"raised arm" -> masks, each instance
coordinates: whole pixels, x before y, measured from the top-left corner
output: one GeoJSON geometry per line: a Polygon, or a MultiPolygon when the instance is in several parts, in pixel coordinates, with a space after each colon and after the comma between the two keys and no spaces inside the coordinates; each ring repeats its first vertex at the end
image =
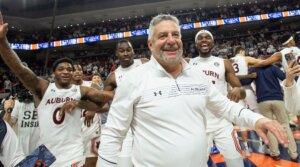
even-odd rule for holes
{"type": "Polygon", "coordinates": [[[18,78],[28,90],[29,90],[34,94],[36,94],[39,99],[41,99],[48,86],[49,82],[40,78],[33,73],[28,67],[24,66],[19,58],[15,52],[10,48],[9,43],[6,37],[6,35],[8,31],[8,25],[6,22],[4,25],[2,15],[0,12],[0,51],[1,57],[5,63],[10,69],[18,78]]]}
{"type": "Polygon", "coordinates": [[[281,61],[282,57],[281,53],[279,52],[274,53],[272,56],[271,56],[265,60],[261,61],[260,61],[252,66],[253,67],[264,67],[269,65],[273,65],[271,64],[281,61]]]}
{"type": "Polygon", "coordinates": [[[224,60],[225,70],[225,74],[226,80],[230,85],[232,88],[232,89],[228,94],[228,98],[233,101],[238,102],[240,100],[245,98],[246,96],[245,90],[242,86],[238,77],[236,76],[233,68],[230,61],[228,60],[224,60]]]}
{"type": "Polygon", "coordinates": [[[264,60],[254,58],[249,56],[246,56],[245,59],[248,64],[249,65],[253,65],[261,62],[264,60]]]}

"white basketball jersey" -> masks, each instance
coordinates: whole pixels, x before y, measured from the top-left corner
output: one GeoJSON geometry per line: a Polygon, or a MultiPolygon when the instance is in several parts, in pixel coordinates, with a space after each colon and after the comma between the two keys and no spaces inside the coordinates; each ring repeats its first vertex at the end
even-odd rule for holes
{"type": "Polygon", "coordinates": [[[300,62],[300,49],[297,47],[288,47],[290,48],[285,48],[282,50],[280,52],[282,56],[282,65],[285,71],[287,69],[289,64],[292,60],[296,59],[296,60],[299,66],[300,62]]]}
{"type": "Polygon", "coordinates": [[[236,56],[230,59],[234,61],[233,62],[232,65],[234,70],[237,76],[238,75],[247,75],[248,73],[248,63],[246,61],[245,56],[236,55],[236,56]]]}
{"type": "Polygon", "coordinates": [[[81,133],[81,124],[80,119],[81,113],[81,109],[77,108],[71,112],[67,112],[61,116],[59,113],[60,108],[62,107],[64,103],[75,100],[81,100],[80,86],[76,85],[72,85],[70,89],[58,89],[54,83],[50,83],[38,107],[38,114],[40,126],[40,144],[45,144],[50,151],[55,155],[56,161],[50,166],[55,167],[61,167],[73,164],[74,163],[83,160],[83,145],[81,133]]]}
{"type": "MultiPolygon", "coordinates": [[[[93,121],[90,126],[91,127],[87,127],[84,123],[85,118],[82,116],[84,116],[84,112],[86,112],[86,110],[82,110],[82,115],[81,119],[82,125],[82,133],[84,137],[84,140],[88,140],[90,139],[86,139],[86,135],[87,137],[95,133],[98,133],[100,136],[101,119],[101,115],[100,113],[96,113],[93,119],[93,121]]],[[[81,86],[91,87],[92,83],[91,81],[83,81],[82,85],[81,86]]]]}
{"type": "Polygon", "coordinates": [[[17,125],[16,123],[17,128],[16,133],[18,137],[19,143],[25,155],[29,155],[32,151],[38,147],[39,136],[40,134],[38,118],[38,114],[33,102],[28,103],[20,102],[18,101],[20,100],[15,100],[15,105],[11,114],[12,118],[17,121],[17,125]]]}
{"type": "MultiPolygon", "coordinates": [[[[199,70],[199,72],[203,72],[207,77],[216,87],[223,95],[227,96],[227,83],[225,79],[225,70],[224,59],[212,56],[211,56],[207,58],[203,58],[198,56],[198,57],[191,59],[189,63],[194,68],[200,69],[199,70]]],[[[216,116],[212,114],[213,111],[211,112],[207,110],[205,114],[207,119],[207,127],[206,132],[211,132],[216,130],[220,128],[232,124],[226,120],[221,118],[217,118],[216,116]]]]}
{"type": "Polygon", "coordinates": [[[115,71],[115,74],[116,84],[119,85],[122,79],[123,76],[124,78],[124,74],[132,69],[133,69],[142,64],[142,63],[141,59],[134,59],[134,63],[130,66],[126,68],[122,68],[120,65],[115,71]]]}

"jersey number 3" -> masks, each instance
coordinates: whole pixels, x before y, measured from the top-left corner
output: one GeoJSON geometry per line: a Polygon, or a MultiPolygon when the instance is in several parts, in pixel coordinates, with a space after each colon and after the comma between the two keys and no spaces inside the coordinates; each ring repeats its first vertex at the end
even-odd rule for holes
{"type": "Polygon", "coordinates": [[[240,72],[239,71],[239,67],[237,63],[233,63],[232,65],[235,72],[236,73],[240,72]]]}

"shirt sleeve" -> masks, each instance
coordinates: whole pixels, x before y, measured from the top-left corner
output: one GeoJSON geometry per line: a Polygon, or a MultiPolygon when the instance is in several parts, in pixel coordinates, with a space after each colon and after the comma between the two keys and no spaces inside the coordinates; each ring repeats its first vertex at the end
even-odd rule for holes
{"type": "Polygon", "coordinates": [[[299,79],[297,82],[294,81],[293,85],[289,87],[286,87],[285,84],[286,80],[284,80],[283,83],[284,98],[285,106],[289,112],[295,115],[299,115],[300,113],[300,103],[298,101],[300,98],[300,83],[299,79]]]}
{"type": "Polygon", "coordinates": [[[101,167],[112,167],[116,166],[118,159],[118,155],[121,149],[122,144],[123,140],[127,133],[129,129],[132,120],[133,114],[133,108],[135,100],[134,96],[137,90],[133,87],[134,83],[130,82],[135,80],[133,79],[126,79],[130,76],[126,76],[123,80],[121,84],[117,87],[115,95],[112,104],[111,104],[105,127],[102,132],[101,137],[101,142],[100,146],[99,151],[100,158],[98,159],[101,167]]]}
{"type": "Polygon", "coordinates": [[[223,95],[212,85],[210,85],[208,97],[208,100],[207,107],[215,116],[219,117],[223,117],[230,121],[235,123],[241,126],[253,128],[255,128],[255,124],[259,119],[264,118],[262,115],[252,112],[252,111],[245,108],[241,105],[232,101],[230,101],[227,97],[223,95]]]}
{"type": "Polygon", "coordinates": [[[2,150],[2,154],[0,154],[0,160],[3,164],[5,166],[9,167],[13,167],[16,165],[25,158],[25,156],[19,147],[18,140],[16,135],[11,127],[5,122],[7,128],[7,132],[1,145],[2,150]]]}
{"type": "Polygon", "coordinates": [[[17,122],[20,110],[20,102],[17,100],[15,100],[15,104],[11,114],[11,116],[13,123],[17,122]]]}
{"type": "Polygon", "coordinates": [[[284,72],[277,67],[273,66],[273,68],[278,79],[279,78],[282,82],[285,78],[285,76],[284,72]]]}

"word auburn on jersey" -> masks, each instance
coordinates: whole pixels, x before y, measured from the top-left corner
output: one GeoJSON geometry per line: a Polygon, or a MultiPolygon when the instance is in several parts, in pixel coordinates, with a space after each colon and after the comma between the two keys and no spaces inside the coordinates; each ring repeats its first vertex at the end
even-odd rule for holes
{"type": "Polygon", "coordinates": [[[69,97],[65,97],[67,98],[54,98],[48,99],[45,105],[57,103],[65,103],[70,101],[74,101],[74,99],[69,97]]]}

